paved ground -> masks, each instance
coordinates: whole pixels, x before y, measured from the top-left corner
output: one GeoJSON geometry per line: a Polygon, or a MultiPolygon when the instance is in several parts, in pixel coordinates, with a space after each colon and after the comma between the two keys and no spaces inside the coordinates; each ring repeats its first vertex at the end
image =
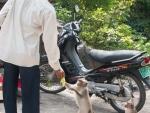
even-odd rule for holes
{"type": "MultiPolygon", "coordinates": [[[[72,94],[71,94],[67,91],[65,91],[61,93],[56,95],[51,94],[47,94],[43,92],[41,92],[41,113],[77,113],[77,108],[74,101],[72,94]]],[[[111,108],[111,106],[106,103],[102,100],[97,97],[92,96],[92,101],[95,113],[117,113],[116,111],[111,108]]],[[[146,103],[144,107],[139,113],[150,113],[150,91],[147,91],[147,98],[146,103]]],[[[21,113],[21,98],[18,98],[18,113],[21,113]]],[[[3,103],[0,103],[0,113],[4,113],[3,103]]]]}

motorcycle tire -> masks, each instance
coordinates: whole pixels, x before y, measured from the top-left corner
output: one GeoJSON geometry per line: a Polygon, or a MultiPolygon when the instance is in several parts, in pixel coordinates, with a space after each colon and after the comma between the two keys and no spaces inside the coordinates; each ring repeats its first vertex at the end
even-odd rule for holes
{"type": "MultiPolygon", "coordinates": [[[[140,98],[138,102],[135,107],[137,111],[137,112],[141,110],[143,107],[145,103],[146,98],[146,94],[144,86],[142,82],[141,83],[141,79],[140,81],[137,77],[130,74],[129,75],[125,75],[125,77],[128,77],[132,79],[137,85],[139,90],[140,96],[140,98]]],[[[120,107],[119,107],[116,105],[116,101],[110,99],[110,103],[113,108],[117,111],[119,112],[117,113],[125,113],[125,110],[120,107]]],[[[114,79],[113,77],[112,80],[114,79]]]]}
{"type": "Polygon", "coordinates": [[[48,65],[50,64],[44,63],[46,64],[43,64],[39,66],[40,70],[40,90],[44,91],[44,92],[52,94],[56,94],[60,92],[65,90],[65,87],[64,87],[60,85],[58,88],[54,89],[50,89],[50,87],[53,87],[51,86],[56,84],[53,84],[50,86],[44,83],[46,82],[44,81],[48,82],[52,82],[50,81],[49,80],[47,77],[48,74],[52,72],[52,68],[48,65]],[[43,79],[44,77],[45,81],[43,79]]]}
{"type": "Polygon", "coordinates": [[[49,90],[45,88],[43,88],[40,84],[40,90],[46,93],[52,94],[56,94],[61,92],[65,90],[67,88],[63,87],[57,90],[49,90]]]}

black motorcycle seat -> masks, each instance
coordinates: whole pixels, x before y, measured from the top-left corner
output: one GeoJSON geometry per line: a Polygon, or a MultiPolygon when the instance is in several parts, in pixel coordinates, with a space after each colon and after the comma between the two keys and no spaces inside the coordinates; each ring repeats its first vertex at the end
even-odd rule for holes
{"type": "Polygon", "coordinates": [[[93,59],[101,63],[111,63],[113,61],[121,60],[128,59],[136,55],[142,53],[140,51],[132,50],[122,50],[108,51],[102,50],[90,49],[92,50],[88,51],[88,55],[93,59]]]}

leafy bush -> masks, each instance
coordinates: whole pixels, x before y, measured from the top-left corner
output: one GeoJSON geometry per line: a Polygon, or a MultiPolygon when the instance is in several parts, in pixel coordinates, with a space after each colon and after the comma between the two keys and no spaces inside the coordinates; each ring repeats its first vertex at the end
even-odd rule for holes
{"type": "MultiPolygon", "coordinates": [[[[60,4],[59,5],[58,10],[59,8],[58,16],[59,14],[59,18],[63,19],[64,21],[68,21],[72,20],[72,15],[74,11],[74,5],[78,3],[81,9],[80,13],[78,15],[79,18],[83,18],[81,37],[88,45],[95,48],[108,50],[121,49],[135,49],[148,51],[150,54],[150,44],[147,40],[146,36],[150,35],[149,34],[150,28],[149,20],[150,21],[149,16],[147,19],[148,22],[144,21],[138,17],[138,20],[137,18],[137,14],[135,14],[135,16],[133,11],[137,8],[137,1],[148,1],[147,4],[150,0],[91,0],[69,0],[71,1],[63,0],[65,1],[58,0],[60,4]],[[139,29],[143,28],[143,29],[142,33],[137,30],[139,27],[139,29]],[[61,7],[59,6],[63,6],[63,8],[61,7]],[[146,34],[148,35],[143,35],[146,34]]],[[[150,5],[145,4],[146,8],[150,8],[150,5]]],[[[142,14],[141,17],[144,18],[142,14]]],[[[143,9],[147,11],[149,10],[143,9]]]]}
{"type": "Polygon", "coordinates": [[[67,9],[62,7],[60,3],[56,3],[55,6],[57,14],[58,19],[64,21],[62,22],[67,22],[71,20],[72,17],[71,12],[72,11],[67,10],[67,9]]]}
{"type": "Polygon", "coordinates": [[[128,18],[128,24],[132,26],[134,28],[132,29],[136,29],[137,32],[141,32],[144,36],[146,36],[149,41],[150,39],[150,0],[136,0],[135,4],[132,6],[132,9],[130,13],[130,18],[128,18]]]}
{"type": "Polygon", "coordinates": [[[87,15],[84,15],[84,17],[85,23],[84,23],[82,28],[83,32],[82,32],[81,36],[87,43],[89,45],[95,48],[104,49],[133,49],[134,47],[133,45],[134,43],[132,39],[133,36],[132,33],[133,32],[131,27],[125,24],[126,18],[131,5],[132,5],[133,1],[129,0],[125,1],[123,1],[117,0],[119,1],[115,1],[113,5],[109,10],[105,10],[102,8],[97,8],[96,10],[92,11],[88,11],[87,15]]]}

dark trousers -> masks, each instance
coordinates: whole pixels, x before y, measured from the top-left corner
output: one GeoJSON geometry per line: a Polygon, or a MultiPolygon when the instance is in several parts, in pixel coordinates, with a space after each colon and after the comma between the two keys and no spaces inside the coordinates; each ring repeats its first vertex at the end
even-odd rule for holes
{"type": "Polygon", "coordinates": [[[3,91],[4,105],[5,109],[5,113],[17,113],[17,106],[16,102],[17,98],[16,92],[17,94],[17,83],[19,75],[20,75],[21,79],[22,89],[22,113],[39,113],[39,91],[40,77],[40,73],[39,68],[38,66],[28,67],[22,67],[18,66],[8,63],[4,63],[4,78],[3,91]]]}

